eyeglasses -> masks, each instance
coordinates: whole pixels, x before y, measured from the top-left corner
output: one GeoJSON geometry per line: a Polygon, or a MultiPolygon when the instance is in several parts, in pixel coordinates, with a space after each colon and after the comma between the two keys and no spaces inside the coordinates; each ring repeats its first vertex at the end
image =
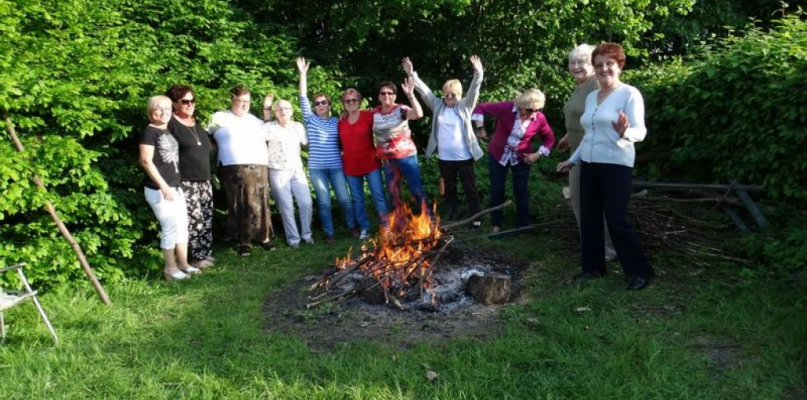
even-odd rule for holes
{"type": "Polygon", "coordinates": [[[330,103],[326,100],[321,100],[323,101],[316,101],[314,102],[314,106],[320,106],[327,105],[330,103]]]}
{"type": "Polygon", "coordinates": [[[195,99],[182,99],[178,101],[183,105],[189,105],[197,103],[195,99]]]}
{"type": "Polygon", "coordinates": [[[523,110],[530,114],[535,112],[537,110],[530,108],[527,108],[523,109],[523,110]]]}
{"type": "Polygon", "coordinates": [[[444,98],[450,99],[454,99],[458,96],[454,93],[446,93],[445,95],[444,93],[444,98]]]}
{"type": "Polygon", "coordinates": [[[352,104],[360,102],[358,98],[348,98],[350,99],[345,99],[344,98],[343,103],[348,104],[352,104]]]}
{"type": "Polygon", "coordinates": [[[394,96],[395,94],[395,93],[391,91],[388,91],[384,92],[380,92],[379,95],[382,96],[394,96]]]}

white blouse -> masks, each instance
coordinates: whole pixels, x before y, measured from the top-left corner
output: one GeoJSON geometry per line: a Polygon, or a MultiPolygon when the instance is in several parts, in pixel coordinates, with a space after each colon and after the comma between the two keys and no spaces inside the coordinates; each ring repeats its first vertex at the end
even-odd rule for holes
{"type": "Polygon", "coordinates": [[[635,152],[634,143],[642,141],[646,137],[647,131],[644,120],[645,107],[641,93],[634,87],[621,82],[598,106],[597,101],[597,96],[600,90],[593,91],[586,97],[585,110],[580,119],[582,125],[585,130],[585,134],[580,145],[568,161],[578,164],[581,160],[590,163],[598,163],[615,164],[633,167],[635,160],[635,152]],[[629,126],[621,139],[613,125],[618,119],[620,111],[624,111],[629,121],[629,126]]]}

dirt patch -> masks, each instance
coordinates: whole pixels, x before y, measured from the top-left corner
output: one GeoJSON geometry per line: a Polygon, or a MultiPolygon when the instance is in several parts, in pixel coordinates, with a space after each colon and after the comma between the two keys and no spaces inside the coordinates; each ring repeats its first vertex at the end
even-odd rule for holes
{"type": "MultiPolygon", "coordinates": [[[[498,311],[502,306],[489,306],[473,303],[438,311],[408,310],[401,311],[388,305],[369,305],[358,296],[340,303],[325,303],[309,309],[305,306],[309,302],[307,289],[320,275],[311,275],[272,294],[265,299],[264,308],[267,330],[302,338],[314,349],[329,349],[343,343],[358,341],[377,341],[404,348],[425,340],[429,341],[456,338],[471,338],[484,339],[501,334],[498,311]]],[[[527,265],[525,261],[476,249],[461,248],[463,261],[476,260],[495,266],[498,271],[509,274],[513,283],[511,302],[519,298],[521,291],[520,283],[522,274],[527,265]]]]}
{"type": "Polygon", "coordinates": [[[739,365],[742,361],[744,355],[742,349],[739,344],[724,338],[709,336],[698,336],[692,339],[691,346],[698,352],[706,356],[711,361],[712,365],[715,369],[723,369],[733,367],[739,365]]]}

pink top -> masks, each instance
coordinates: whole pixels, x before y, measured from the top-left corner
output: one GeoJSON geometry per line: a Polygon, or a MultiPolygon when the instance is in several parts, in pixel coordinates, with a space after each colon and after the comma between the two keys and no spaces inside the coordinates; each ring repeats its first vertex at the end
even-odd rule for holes
{"type": "MultiPolygon", "coordinates": [[[[494,116],[497,120],[495,130],[488,146],[490,154],[499,162],[502,158],[505,147],[516,123],[520,123],[518,109],[512,101],[492,103],[479,103],[473,111],[475,121],[479,115],[494,116]]],[[[537,111],[524,131],[523,136],[518,143],[516,153],[518,160],[523,161],[525,154],[536,152],[532,148],[530,141],[537,135],[546,149],[551,149],[555,142],[554,134],[545,117],[541,112],[537,111]]]]}

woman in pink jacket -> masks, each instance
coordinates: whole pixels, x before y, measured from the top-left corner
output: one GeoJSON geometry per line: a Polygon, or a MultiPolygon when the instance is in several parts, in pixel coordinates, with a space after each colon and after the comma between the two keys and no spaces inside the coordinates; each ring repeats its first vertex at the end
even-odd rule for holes
{"type": "MultiPolygon", "coordinates": [[[[490,208],[504,203],[504,188],[508,171],[513,170],[513,189],[517,210],[517,227],[529,225],[529,199],[528,182],[531,165],[537,162],[542,157],[548,156],[555,140],[554,134],[545,117],[540,111],[545,103],[545,96],[539,89],[528,89],[512,101],[478,104],[472,114],[477,136],[484,141],[488,138],[484,126],[484,116],[496,117],[496,127],[488,145],[489,152],[488,161],[490,180],[490,208]],[[532,145],[533,139],[539,142],[537,148],[532,145]]],[[[493,232],[498,232],[502,225],[503,214],[500,209],[491,213],[493,232]]]]}

